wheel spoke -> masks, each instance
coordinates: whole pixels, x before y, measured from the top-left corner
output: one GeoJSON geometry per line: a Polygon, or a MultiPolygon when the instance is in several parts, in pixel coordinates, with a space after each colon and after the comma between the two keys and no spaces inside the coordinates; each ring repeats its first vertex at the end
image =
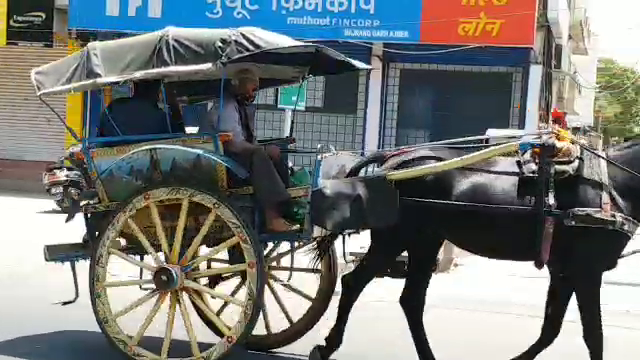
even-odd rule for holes
{"type": "Polygon", "coordinates": [[[109,248],[108,250],[111,255],[114,255],[123,260],[133,265],[152,272],[156,269],[155,267],[151,265],[135,259],[124,253],[119,251],[119,250],[113,248],[109,248]]]}
{"type": "Polygon", "coordinates": [[[194,279],[198,278],[224,274],[233,273],[244,271],[246,271],[248,267],[246,263],[241,264],[233,265],[230,266],[210,269],[199,271],[195,271],[189,274],[189,277],[194,279]]]}
{"type": "Polygon", "coordinates": [[[139,279],[135,280],[130,280],[120,281],[106,282],[104,283],[104,287],[117,287],[136,286],[141,285],[152,284],[154,280],[150,279],[139,279]]]}
{"type": "Polygon", "coordinates": [[[186,331],[188,335],[192,353],[197,359],[201,356],[199,348],[195,334],[186,305],[182,296],[182,293],[178,293],[177,299],[180,310],[183,320],[186,331]]]}
{"type": "Polygon", "coordinates": [[[278,249],[282,242],[280,241],[276,242],[275,242],[272,247],[269,251],[265,253],[264,257],[265,259],[269,259],[277,249],[278,249]]]}
{"type": "Polygon", "coordinates": [[[187,251],[182,258],[180,262],[181,265],[185,265],[189,262],[197,250],[201,243],[204,237],[208,232],[210,227],[215,219],[216,219],[217,213],[215,210],[212,210],[205,221],[202,227],[190,246],[187,251]]]}
{"type": "Polygon", "coordinates": [[[184,280],[184,286],[198,291],[206,293],[215,298],[221,299],[229,302],[239,306],[244,306],[242,301],[219,292],[190,280],[184,280]]]}
{"type": "Polygon", "coordinates": [[[166,292],[158,296],[155,303],[153,307],[143,322],[138,331],[132,340],[131,346],[136,346],[148,328],[160,309],[161,306],[166,298],[166,292]]]}
{"type": "Polygon", "coordinates": [[[276,282],[281,286],[288,290],[309,301],[309,302],[313,302],[313,297],[312,297],[301,290],[287,283],[286,283],[278,277],[272,274],[268,274],[269,279],[270,279],[276,282]]]}
{"type": "Polygon", "coordinates": [[[295,267],[281,266],[269,265],[268,267],[269,271],[288,271],[306,273],[318,274],[322,273],[322,269],[312,268],[301,268],[295,267]]]}
{"type": "Polygon", "coordinates": [[[135,235],[147,252],[151,255],[155,262],[158,266],[162,264],[162,262],[157,253],[153,248],[150,243],[146,237],[132,219],[128,218],[127,222],[129,226],[133,231],[135,235]]]}
{"type": "Polygon", "coordinates": [[[167,359],[170,346],[171,342],[176,312],[177,299],[177,295],[175,291],[172,291],[170,296],[170,300],[169,311],[166,326],[165,334],[162,347],[161,354],[161,359],[167,359]]]}
{"type": "Polygon", "coordinates": [[[236,236],[231,238],[216,246],[204,255],[201,256],[193,260],[188,266],[189,268],[193,268],[197,266],[204,261],[210,258],[214,257],[214,256],[230,247],[235,245],[240,242],[240,238],[236,236]]]}
{"type": "Polygon", "coordinates": [[[166,259],[168,259],[170,254],[169,246],[167,240],[162,224],[156,204],[154,202],[150,202],[149,207],[151,211],[151,216],[156,228],[156,234],[161,245],[162,250],[166,259]]]}
{"type": "Polygon", "coordinates": [[[294,323],[293,319],[291,316],[282,299],[270,280],[267,281],[267,286],[271,292],[278,305],[285,316],[290,325],[294,323]]]}
{"type": "Polygon", "coordinates": [[[269,264],[273,263],[280,260],[289,255],[311,244],[303,242],[302,243],[286,251],[272,257],[266,258],[266,263],[269,264]]]}
{"type": "MultiPolygon", "coordinates": [[[[233,298],[234,298],[236,294],[240,291],[243,286],[244,286],[246,282],[243,278],[236,286],[231,292],[229,296],[233,298]]],[[[216,313],[217,316],[220,316],[228,306],[231,303],[225,300],[223,304],[220,308],[216,313]]]]}
{"type": "Polygon", "coordinates": [[[265,326],[265,329],[268,335],[273,333],[267,310],[266,302],[265,304],[263,304],[262,310],[261,310],[265,326]]]}
{"type": "Polygon", "coordinates": [[[117,319],[125,315],[139,307],[151,299],[155,296],[159,294],[157,290],[156,291],[155,289],[148,292],[144,295],[129,305],[117,312],[113,315],[115,319],[117,319]]]}
{"type": "Polygon", "coordinates": [[[178,222],[174,239],[172,251],[169,263],[174,264],[178,262],[179,255],[182,243],[185,225],[186,225],[188,209],[189,207],[189,197],[182,200],[180,212],[178,222]]]}
{"type": "Polygon", "coordinates": [[[196,295],[192,292],[190,292],[189,295],[196,306],[200,308],[209,319],[211,321],[220,329],[224,336],[228,336],[230,333],[229,327],[225,324],[223,320],[221,319],[211,311],[207,305],[203,302],[201,298],[196,295]]]}

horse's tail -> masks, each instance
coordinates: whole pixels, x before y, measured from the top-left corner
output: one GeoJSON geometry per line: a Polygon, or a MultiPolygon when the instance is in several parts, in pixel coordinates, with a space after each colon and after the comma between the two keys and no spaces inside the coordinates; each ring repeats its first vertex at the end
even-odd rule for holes
{"type": "Polygon", "coordinates": [[[310,250],[312,259],[312,265],[315,269],[322,261],[325,258],[331,253],[334,244],[338,238],[339,234],[332,233],[328,233],[316,238],[317,240],[313,244],[310,250]]]}

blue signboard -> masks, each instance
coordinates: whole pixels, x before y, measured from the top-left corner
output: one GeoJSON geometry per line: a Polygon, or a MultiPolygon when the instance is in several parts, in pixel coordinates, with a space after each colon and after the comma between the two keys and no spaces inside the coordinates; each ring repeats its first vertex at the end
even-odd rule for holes
{"type": "Polygon", "coordinates": [[[77,29],[140,32],[154,31],[167,26],[206,28],[224,28],[246,26],[254,26],[285,34],[298,39],[321,40],[346,40],[392,42],[419,42],[422,0],[70,0],[69,9],[69,27],[77,29]]]}

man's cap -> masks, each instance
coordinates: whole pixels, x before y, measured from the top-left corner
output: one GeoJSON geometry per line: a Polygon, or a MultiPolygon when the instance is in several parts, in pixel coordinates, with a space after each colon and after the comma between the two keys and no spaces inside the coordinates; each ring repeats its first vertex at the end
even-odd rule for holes
{"type": "Polygon", "coordinates": [[[233,79],[240,83],[248,82],[249,81],[258,83],[259,82],[259,78],[258,76],[252,69],[248,68],[244,68],[237,71],[233,74],[233,79]]]}

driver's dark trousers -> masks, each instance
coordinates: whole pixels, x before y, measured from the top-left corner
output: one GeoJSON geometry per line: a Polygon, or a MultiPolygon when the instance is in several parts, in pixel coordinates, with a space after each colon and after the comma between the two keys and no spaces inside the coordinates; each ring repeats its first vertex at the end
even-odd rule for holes
{"type": "Polygon", "coordinates": [[[261,145],[253,148],[239,152],[231,151],[225,147],[225,154],[232,158],[249,171],[251,184],[254,189],[254,193],[261,205],[266,208],[276,209],[283,211],[290,197],[286,189],[289,178],[287,165],[280,161],[273,161],[261,145]]]}

